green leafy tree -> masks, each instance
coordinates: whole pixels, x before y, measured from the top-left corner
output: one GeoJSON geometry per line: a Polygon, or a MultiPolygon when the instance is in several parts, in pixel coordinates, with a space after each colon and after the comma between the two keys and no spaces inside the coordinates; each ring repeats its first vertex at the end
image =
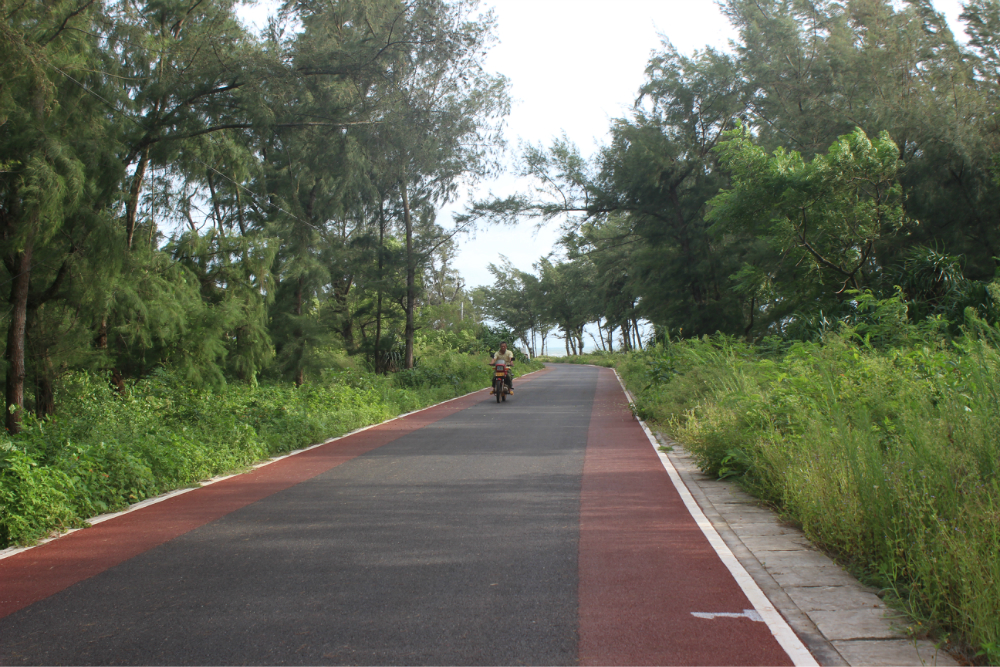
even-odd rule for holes
{"type": "Polygon", "coordinates": [[[538,263],[539,275],[539,286],[542,320],[553,323],[562,330],[567,354],[582,354],[584,346],[583,333],[586,325],[598,318],[594,296],[594,266],[584,258],[553,264],[548,258],[544,258],[538,263]]]}
{"type": "Polygon", "coordinates": [[[28,366],[26,342],[33,326],[39,335],[34,349],[42,356],[33,374],[39,378],[41,411],[46,414],[52,410],[51,381],[55,338],[78,322],[54,302],[61,300],[79,273],[79,257],[107,240],[108,213],[102,206],[122,172],[113,162],[114,137],[104,104],[86,90],[87,83],[101,88],[100,77],[86,72],[100,69],[100,44],[95,34],[100,32],[101,7],[93,3],[55,2],[2,3],[0,9],[5,17],[0,52],[3,85],[0,100],[0,155],[9,156],[0,170],[0,251],[9,286],[8,306],[10,310],[5,351],[6,373],[6,428],[13,433],[19,431],[28,366]]]}
{"type": "Polygon", "coordinates": [[[491,13],[475,15],[476,3],[449,3],[438,0],[420,0],[407,4],[401,27],[408,48],[399,50],[387,91],[387,108],[382,120],[389,163],[393,164],[397,193],[402,204],[402,221],[407,259],[406,289],[405,368],[412,368],[416,305],[418,300],[417,277],[420,269],[414,237],[414,213],[453,199],[462,183],[471,184],[496,170],[498,154],[503,146],[500,123],[509,110],[508,83],[504,77],[486,72],[484,58],[494,38],[495,19],[491,13]]]}
{"type": "MultiPolygon", "coordinates": [[[[532,331],[538,331],[543,325],[543,310],[544,304],[539,301],[539,278],[515,268],[506,257],[501,256],[501,265],[490,264],[488,269],[494,278],[494,285],[482,289],[483,298],[482,311],[484,317],[500,325],[510,333],[512,338],[519,340],[531,356],[535,356],[535,348],[532,344],[532,331]]],[[[514,340],[508,341],[513,346],[514,340]]]]}
{"type": "Polygon", "coordinates": [[[885,0],[815,2],[728,0],[724,8],[740,35],[735,50],[745,77],[756,88],[746,120],[768,151],[781,146],[810,158],[858,127],[873,137],[886,130],[897,142],[904,167],[899,174],[908,216],[921,222],[898,246],[884,249],[901,263],[910,244],[938,247],[948,254],[965,256],[968,276],[981,280],[992,277],[1000,240],[997,235],[1000,192],[989,175],[990,157],[998,151],[998,135],[992,119],[997,84],[995,49],[997,3],[990,0],[969,3],[962,16],[971,37],[968,51],[957,43],[944,18],[927,0],[892,3],[885,0]]]}
{"type": "Polygon", "coordinates": [[[732,185],[712,199],[709,220],[715,221],[714,233],[767,241],[770,252],[752,258],[738,275],[738,290],[753,296],[761,294],[765,281],[773,295],[772,301],[762,303],[754,310],[761,316],[756,325],[762,328],[786,326],[795,311],[835,314],[859,291],[882,287],[885,248],[903,233],[909,222],[903,209],[902,189],[897,178],[900,164],[898,148],[884,131],[874,142],[859,129],[838,139],[827,152],[805,161],[800,154],[779,149],[769,154],[756,144],[745,126],[731,132],[719,148],[723,165],[732,173],[732,185]]]}

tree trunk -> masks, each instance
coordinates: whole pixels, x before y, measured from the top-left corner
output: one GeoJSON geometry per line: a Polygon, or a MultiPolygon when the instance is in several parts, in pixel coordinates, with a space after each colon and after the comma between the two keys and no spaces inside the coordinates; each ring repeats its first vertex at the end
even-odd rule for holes
{"type": "Polygon", "coordinates": [[[242,238],[246,236],[246,231],[243,206],[241,196],[241,189],[238,184],[235,190],[236,194],[238,218],[237,219],[242,238]]]}
{"type": "Polygon", "coordinates": [[[224,235],[223,221],[214,184],[213,170],[209,168],[206,172],[207,183],[209,187],[211,203],[216,226],[220,235],[224,235]]]}
{"type": "Polygon", "coordinates": [[[754,319],[756,307],[755,296],[752,296],[750,303],[750,311],[749,322],[745,329],[744,334],[747,343],[752,343],[752,338],[751,334],[754,324],[754,319]]]}
{"type": "MultiPolygon", "coordinates": [[[[302,358],[304,355],[304,347],[303,332],[301,328],[301,323],[298,323],[295,332],[295,336],[299,339],[298,343],[302,354],[299,359],[298,366],[295,377],[295,383],[298,388],[304,383],[304,370],[302,366],[302,358]]],[[[301,317],[302,313],[303,293],[303,278],[300,276],[297,280],[295,296],[296,302],[294,311],[296,316],[301,317]]]]}
{"type": "Polygon", "coordinates": [[[631,337],[630,333],[629,328],[626,322],[623,322],[620,327],[623,340],[623,351],[627,352],[631,350],[632,346],[631,343],[631,337]]]}
{"type": "Polygon", "coordinates": [[[384,233],[385,229],[384,220],[384,208],[383,203],[380,199],[379,210],[379,235],[378,258],[378,280],[376,320],[375,359],[375,369],[376,373],[380,373],[384,372],[382,357],[381,343],[382,323],[383,276],[384,258],[383,248],[384,246],[384,233]]]}
{"type": "Polygon", "coordinates": [[[404,368],[409,369],[413,368],[414,362],[414,309],[416,292],[415,283],[415,259],[413,255],[413,245],[412,222],[406,182],[405,178],[402,187],[402,194],[406,240],[407,271],[406,280],[406,298],[405,355],[404,368]]]}
{"type": "Polygon", "coordinates": [[[380,373],[384,372],[382,360],[381,340],[382,318],[382,301],[383,297],[381,287],[378,292],[377,299],[376,339],[375,340],[375,369],[376,373],[380,373]]]}
{"type": "Polygon", "coordinates": [[[102,350],[106,350],[108,346],[108,340],[107,319],[105,316],[101,321],[94,343],[96,349],[102,350]]]}
{"type": "Polygon", "coordinates": [[[6,382],[6,429],[11,435],[20,432],[23,407],[24,391],[24,381],[26,376],[25,359],[25,338],[33,247],[33,236],[28,241],[23,251],[15,255],[13,265],[16,271],[13,277],[9,301],[11,311],[6,352],[7,369],[6,382]]]}
{"type": "Polygon", "coordinates": [[[51,360],[46,352],[39,361],[39,371],[36,375],[35,388],[35,408],[36,416],[41,419],[55,414],[54,387],[54,375],[51,360]]]}
{"type": "Polygon", "coordinates": [[[126,388],[123,373],[117,368],[112,371],[111,381],[119,395],[124,395],[126,388]]]}
{"type": "Polygon", "coordinates": [[[636,345],[639,350],[643,350],[637,319],[633,317],[632,320],[632,327],[635,334],[636,345]]]}
{"type": "MultiPolygon", "coordinates": [[[[40,419],[53,415],[55,411],[54,391],[55,375],[48,347],[45,342],[48,338],[47,333],[44,329],[44,303],[33,303],[33,299],[29,298],[26,319],[26,354],[34,359],[35,415],[40,419]]],[[[58,277],[53,284],[56,290],[61,281],[58,277]]]]}
{"type": "MultiPolygon", "coordinates": [[[[95,349],[100,350],[108,350],[108,334],[107,317],[105,316],[101,321],[94,342],[95,349]]],[[[123,394],[125,390],[124,377],[120,370],[116,368],[112,368],[112,373],[111,382],[115,387],[119,394],[123,394]]]]}
{"type": "Polygon", "coordinates": [[[344,324],[341,328],[341,333],[345,346],[345,347],[349,354],[354,354],[356,350],[356,344],[354,330],[354,322],[349,311],[345,309],[345,315],[344,324]]]}
{"type": "Polygon", "coordinates": [[[129,198],[126,205],[126,224],[127,248],[131,250],[133,243],[133,239],[135,228],[138,203],[145,172],[148,164],[149,149],[147,146],[138,164],[130,187],[129,198]]]}
{"type": "Polygon", "coordinates": [[[341,328],[341,334],[346,348],[351,355],[356,351],[356,346],[354,334],[354,321],[352,316],[348,299],[350,290],[353,285],[353,275],[349,275],[344,280],[334,282],[333,291],[333,298],[343,315],[343,324],[341,328]]]}

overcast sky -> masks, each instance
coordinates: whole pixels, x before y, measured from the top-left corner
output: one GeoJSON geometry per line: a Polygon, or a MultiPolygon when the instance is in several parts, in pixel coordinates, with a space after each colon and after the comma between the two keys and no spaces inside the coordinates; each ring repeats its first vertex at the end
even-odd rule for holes
{"type": "MultiPolygon", "coordinates": [[[[507,136],[512,158],[519,140],[547,144],[564,132],[588,156],[604,141],[612,119],[625,116],[644,80],[644,71],[651,52],[660,48],[661,33],[685,53],[708,45],[725,49],[734,33],[713,0],[501,0],[492,4],[498,16],[499,41],[487,59],[488,68],[510,78],[514,103],[508,122],[507,136]]],[[[473,238],[464,238],[456,265],[470,287],[493,281],[485,267],[496,260],[498,246],[521,270],[531,270],[534,262],[551,251],[559,236],[557,221],[536,232],[533,223],[524,223],[516,229],[479,229],[473,238]]],[[[494,184],[483,184],[482,191],[505,195],[529,185],[504,177],[494,184]]],[[[440,221],[444,224],[451,215],[443,210],[440,221]]]]}

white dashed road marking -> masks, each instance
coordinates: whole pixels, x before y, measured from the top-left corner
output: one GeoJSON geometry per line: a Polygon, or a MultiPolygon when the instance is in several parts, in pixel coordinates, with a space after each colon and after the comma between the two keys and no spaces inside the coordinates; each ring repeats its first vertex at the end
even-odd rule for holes
{"type": "Polygon", "coordinates": [[[717,613],[695,612],[691,612],[692,616],[703,619],[728,618],[747,618],[753,621],[760,622],[764,622],[764,619],[759,612],[753,609],[745,609],[742,613],[725,612],[717,613]]]}

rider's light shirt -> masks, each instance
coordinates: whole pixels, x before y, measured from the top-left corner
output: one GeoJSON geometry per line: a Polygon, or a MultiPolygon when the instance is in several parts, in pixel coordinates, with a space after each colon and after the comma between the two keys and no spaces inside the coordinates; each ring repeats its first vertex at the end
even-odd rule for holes
{"type": "Polygon", "coordinates": [[[514,359],[514,353],[509,349],[504,353],[497,351],[493,356],[493,361],[504,360],[507,366],[510,366],[514,359]]]}

